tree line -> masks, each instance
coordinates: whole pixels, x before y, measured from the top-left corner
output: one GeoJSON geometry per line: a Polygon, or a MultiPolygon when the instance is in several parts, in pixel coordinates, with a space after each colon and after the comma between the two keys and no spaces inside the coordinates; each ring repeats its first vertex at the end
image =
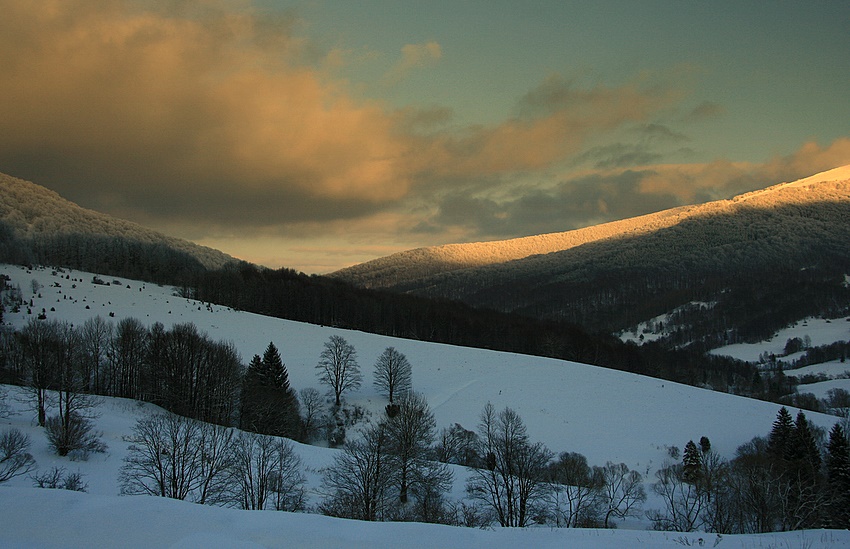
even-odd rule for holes
{"type": "MultiPolygon", "coordinates": [[[[795,419],[782,407],[769,435],[742,445],[730,461],[714,453],[707,437],[686,443],[681,460],[677,449],[670,449],[670,460],[657,471],[652,488],[665,507],[643,511],[646,495],[643,476],[620,462],[593,467],[577,452],[554,453],[528,436],[525,424],[515,411],[486,405],[474,432],[456,424],[438,431],[426,399],[412,390],[410,362],[391,346],[377,358],[373,384],[387,399],[386,409],[374,423],[353,412],[343,395],[363,382],[354,347],[340,336],[329,337],[316,364],[317,380],[328,387],[327,402],[311,387],[295,393],[278,350],[272,343],[245,368],[237,363],[233,379],[233,357],[215,352],[216,343],[186,324],[166,330],[153,326],[140,340],[146,343],[142,351],[129,354],[125,333],[135,323],[129,318],[110,330],[111,323],[95,318],[78,330],[61,321],[31,321],[12,340],[4,339],[5,366],[20,374],[25,390],[53,448],[61,455],[102,451],[103,445],[91,424],[95,388],[135,398],[155,396],[177,413],[152,414],[137,420],[119,481],[123,494],[145,494],[248,509],[305,510],[304,468],[289,439],[306,440],[323,430],[328,441],[342,449],[322,472],[321,501],[313,510],[328,515],[366,520],[408,520],[477,526],[495,523],[508,527],[547,524],[559,527],[612,527],[614,519],[645,515],[657,529],[682,531],[703,530],[721,533],[748,533],[823,527],[850,528],[850,454],[846,433],[847,421],[835,425],[827,437],[800,412],[795,419]],[[453,479],[448,464],[464,465],[469,471],[466,500],[452,501],[446,496],[453,479]],[[186,353],[179,372],[169,371],[169,361],[153,361],[172,352],[186,353]],[[85,339],[102,323],[110,337],[85,339]],[[346,437],[346,428],[358,425],[360,436],[346,437]],[[101,364],[89,353],[103,345],[101,364]],[[175,338],[161,348],[159,338],[175,338]]],[[[0,482],[35,470],[28,437],[13,429],[0,436],[0,482]]],[[[81,480],[56,469],[33,477],[35,485],[81,487],[81,480]]],[[[2,395],[0,414],[9,413],[2,395]]]]}

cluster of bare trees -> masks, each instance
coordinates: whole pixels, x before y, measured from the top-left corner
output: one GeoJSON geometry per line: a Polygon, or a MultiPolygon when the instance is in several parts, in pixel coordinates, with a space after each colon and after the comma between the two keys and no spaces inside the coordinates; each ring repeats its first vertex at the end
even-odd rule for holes
{"type": "Polygon", "coordinates": [[[231,424],[237,416],[238,390],[243,368],[238,354],[232,344],[213,341],[190,323],[178,324],[167,330],[158,322],[147,328],[137,319],[129,318],[114,324],[95,315],[79,327],[57,320],[30,320],[16,335],[9,346],[6,365],[12,376],[30,391],[40,426],[47,425],[47,409],[56,406],[64,430],[69,429],[93,407],[92,394],[132,398],[153,402],[179,414],[219,424],[231,424]]]}
{"type": "Polygon", "coordinates": [[[341,453],[336,456],[333,465],[324,471],[322,485],[327,497],[319,509],[325,514],[364,520],[418,520],[428,522],[442,522],[446,512],[444,494],[451,485],[452,475],[447,466],[432,459],[430,450],[436,434],[435,420],[424,398],[414,393],[409,393],[398,402],[397,412],[391,417],[386,415],[381,421],[365,430],[361,439],[346,442],[341,453]]]}
{"type": "Polygon", "coordinates": [[[508,407],[497,413],[489,402],[482,413],[479,428],[479,443],[485,466],[475,468],[467,486],[469,495],[483,502],[494,512],[496,520],[503,526],[526,526],[530,521],[547,523],[562,527],[592,526],[609,528],[612,518],[623,518],[636,514],[645,498],[642,475],[623,464],[606,463],[604,467],[589,467],[585,458],[579,454],[565,453],[553,461],[554,454],[541,443],[530,441],[526,428],[518,414],[508,407]]]}
{"type": "Polygon", "coordinates": [[[579,461],[585,466],[569,473],[570,459],[578,454],[562,454],[558,461],[542,443],[530,441],[524,422],[510,407],[497,411],[489,402],[483,410],[477,432],[469,431],[456,424],[437,435],[433,418],[423,397],[409,392],[399,400],[392,416],[388,414],[377,424],[366,429],[361,439],[347,442],[331,467],[324,470],[323,487],[327,495],[319,510],[326,514],[364,520],[414,520],[470,526],[483,526],[495,522],[507,527],[521,527],[542,522],[560,526],[611,526],[611,519],[635,515],[646,498],[641,475],[622,464],[611,463],[591,469],[582,456],[579,461]],[[468,501],[450,502],[445,493],[452,480],[446,463],[465,465],[470,472],[466,488],[468,501]]]}
{"type": "Polygon", "coordinates": [[[141,418],[134,427],[131,445],[120,475],[121,492],[125,494],[145,494],[191,501],[203,504],[216,504],[255,510],[269,508],[291,511],[304,509],[304,479],[302,472],[302,463],[291,442],[286,439],[253,433],[236,431],[230,428],[196,421],[169,413],[161,413],[141,418]]]}

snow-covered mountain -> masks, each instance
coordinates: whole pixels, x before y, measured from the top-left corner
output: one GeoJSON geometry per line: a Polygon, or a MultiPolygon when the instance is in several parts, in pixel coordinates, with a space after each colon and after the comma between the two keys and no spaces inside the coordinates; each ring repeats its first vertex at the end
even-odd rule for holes
{"type": "Polygon", "coordinates": [[[110,253],[117,247],[127,248],[133,246],[148,250],[155,250],[162,255],[166,250],[175,256],[183,256],[198,263],[202,268],[215,269],[236,260],[219,251],[176,238],[167,236],[137,224],[84,208],[37,184],[0,173],[0,260],[37,261],[53,264],[78,264],[86,259],[81,257],[85,247],[110,247],[110,253]]]}
{"type": "MultiPolygon", "coordinates": [[[[471,304],[546,318],[566,319],[594,329],[619,331],[694,301],[721,302],[723,292],[750,294],[750,299],[776,302],[777,295],[761,296],[749,289],[752,285],[797,295],[796,287],[814,284],[821,296],[840,286],[850,266],[850,173],[848,165],[790,183],[781,184],[726,200],[685,207],[573,231],[495,242],[460,244],[410,250],[342,270],[330,275],[364,287],[385,288],[419,295],[457,299],[471,304]]],[[[806,316],[824,313],[822,304],[835,298],[806,295],[812,306],[764,330],[773,330],[806,316]]],[[[748,335],[753,318],[732,318],[723,323],[748,335]]],[[[711,314],[728,314],[721,306],[711,314]]]]}
{"type": "MultiPolygon", "coordinates": [[[[147,326],[160,321],[168,328],[189,321],[215,340],[231,341],[245,361],[273,341],[280,350],[294,388],[319,387],[315,367],[324,342],[332,335],[341,335],[355,346],[365,382],[346,398],[377,417],[387,402],[371,384],[375,360],[388,345],[404,353],[413,365],[413,389],[426,397],[440,428],[457,423],[474,430],[483,407],[489,400],[499,409],[509,405],[521,415],[532,437],[557,452],[572,451],[586,455],[591,464],[621,461],[644,474],[649,483],[671,450],[703,435],[711,439],[713,449],[731,458],[737,446],[769,431],[779,405],[578,363],[408,340],[270,318],[174,296],[174,288],[127,279],[109,280],[109,285],[93,283],[94,273],[23,268],[3,264],[0,269],[33,305],[4,315],[7,326],[19,328],[44,309],[47,319],[67,320],[77,326],[98,314],[113,323],[132,316],[147,326]]],[[[407,547],[559,547],[573,544],[590,548],[635,546],[664,547],[721,543],[723,548],[802,544],[808,547],[850,546],[850,537],[834,530],[750,536],[648,532],[646,520],[632,519],[617,531],[544,529],[487,531],[418,524],[370,524],[311,515],[213,508],[154,497],[118,497],[118,472],[130,444],[128,436],[134,422],[155,407],[121,399],[104,399],[95,427],[103,432],[108,451],[77,463],[51,454],[43,430],[34,425],[32,411],[10,398],[18,414],[0,420],[0,428],[15,427],[30,435],[40,472],[55,466],[83,474],[89,494],[32,488],[29,478],[19,477],[0,486],[0,508],[4,509],[0,543],[3,547],[166,546],[265,546],[366,547],[400,545],[407,547]]],[[[331,463],[337,450],[296,444],[305,465],[312,502],[318,500],[319,469],[331,463]]],[[[451,498],[463,498],[464,469],[458,467],[451,498]]],[[[821,414],[806,413],[816,425],[828,429],[837,418],[821,414]]],[[[662,505],[653,495],[644,508],[662,505]]]]}

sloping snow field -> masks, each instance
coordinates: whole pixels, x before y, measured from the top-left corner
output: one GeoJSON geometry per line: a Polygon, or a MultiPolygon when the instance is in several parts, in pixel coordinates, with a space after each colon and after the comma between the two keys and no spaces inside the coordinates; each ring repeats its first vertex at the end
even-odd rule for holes
{"type": "MultiPolygon", "coordinates": [[[[481,410],[489,400],[499,409],[509,405],[521,415],[533,440],[543,441],[554,452],[573,451],[585,454],[592,465],[622,461],[651,480],[672,446],[683,447],[688,440],[708,436],[716,450],[729,458],[740,444],[768,432],[778,409],[777,405],[577,363],[399,339],[275,319],[175,297],[171,288],[108,277],[109,286],[93,284],[91,273],[5,266],[0,268],[32,303],[31,312],[6,313],[3,321],[19,328],[43,310],[49,318],[63,319],[78,325],[97,314],[114,322],[133,316],[148,325],[158,320],[167,326],[190,321],[213,339],[232,341],[246,363],[273,341],[280,350],[294,388],[318,387],[315,365],[329,336],[339,334],[355,346],[364,377],[363,387],[345,397],[378,415],[387,402],[372,387],[373,363],[385,348],[392,345],[407,356],[413,366],[413,388],[426,396],[440,428],[457,423],[474,430],[481,410]],[[42,286],[34,297],[32,279],[42,286]]],[[[156,407],[120,399],[104,399],[97,425],[109,447],[106,454],[95,454],[86,462],[73,462],[51,455],[43,431],[34,426],[33,416],[11,397],[9,401],[22,413],[0,421],[0,428],[13,425],[29,434],[40,471],[58,465],[82,473],[89,486],[89,494],[33,489],[28,479],[19,477],[0,486],[0,498],[4,527],[0,528],[0,547],[162,546],[183,547],[280,546],[314,547],[475,547],[558,546],[607,547],[696,545],[700,536],[709,547],[717,536],[647,532],[644,519],[624,522],[620,531],[531,529],[485,531],[415,524],[365,524],[312,515],[229,510],[147,497],[118,497],[117,476],[128,445],[125,439],[137,417],[156,407]]],[[[850,547],[850,533],[820,531],[763,536],[722,536],[720,547],[850,547]]],[[[320,468],[332,461],[335,450],[297,444],[305,465],[314,503],[320,468]]],[[[454,499],[462,497],[465,470],[455,467],[454,499]]],[[[832,416],[806,413],[818,425],[828,429],[834,423],[832,416]]],[[[659,507],[650,499],[644,508],[659,507]]],[[[6,388],[12,397],[17,388],[6,388]]]]}

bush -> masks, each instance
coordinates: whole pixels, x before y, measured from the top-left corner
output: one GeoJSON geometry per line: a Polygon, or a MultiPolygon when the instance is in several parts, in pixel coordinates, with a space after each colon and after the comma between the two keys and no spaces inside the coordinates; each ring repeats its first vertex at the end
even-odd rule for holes
{"type": "Polygon", "coordinates": [[[65,417],[58,415],[50,417],[46,422],[45,427],[49,443],[59,456],[66,456],[70,454],[77,458],[85,460],[90,452],[105,452],[107,447],[100,439],[101,433],[94,431],[92,422],[78,414],[72,413],[65,417]]]}
{"type": "Polygon", "coordinates": [[[28,451],[30,444],[30,438],[16,429],[11,429],[0,435],[0,482],[6,481],[14,477],[28,473],[35,467],[35,460],[28,451]]]}
{"type": "Polygon", "coordinates": [[[62,467],[53,467],[48,471],[40,475],[33,475],[30,477],[33,481],[33,487],[52,489],[62,489],[74,491],[87,492],[88,484],[82,481],[82,476],[79,472],[75,473],[69,473],[62,467]]]}

